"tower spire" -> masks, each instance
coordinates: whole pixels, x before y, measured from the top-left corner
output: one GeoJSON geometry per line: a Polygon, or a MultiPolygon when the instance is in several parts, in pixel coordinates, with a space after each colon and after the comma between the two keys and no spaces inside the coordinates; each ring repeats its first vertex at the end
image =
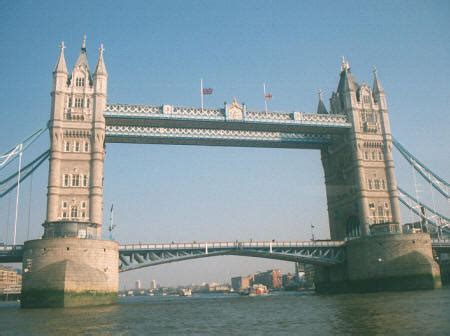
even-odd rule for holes
{"type": "Polygon", "coordinates": [[[383,92],[384,92],[384,90],[382,86],[380,81],[379,81],[376,67],[374,65],[373,70],[373,76],[374,80],[373,85],[373,93],[376,94],[383,92]]]}
{"type": "Polygon", "coordinates": [[[94,72],[94,76],[103,75],[107,75],[106,67],[104,62],[103,55],[104,49],[103,44],[101,44],[99,50],[99,56],[97,64],[94,72]]]}
{"type": "Polygon", "coordinates": [[[81,46],[81,51],[78,57],[74,67],[85,67],[89,72],[89,66],[87,57],[86,40],[86,34],[84,34],[81,46]]]}
{"type": "Polygon", "coordinates": [[[323,101],[323,94],[322,90],[319,90],[318,93],[319,100],[317,108],[317,114],[328,114],[328,112],[325,105],[323,101]]]}
{"type": "Polygon", "coordinates": [[[84,33],[83,38],[81,49],[82,52],[86,52],[86,33],[84,33]]]}
{"type": "Polygon", "coordinates": [[[341,68],[341,72],[344,71],[350,70],[350,66],[348,60],[347,61],[343,55],[342,57],[341,68]]]}
{"type": "Polygon", "coordinates": [[[64,53],[64,49],[66,48],[64,44],[64,41],[61,41],[60,48],[60,54],[56,65],[54,70],[55,74],[56,72],[63,73],[67,74],[67,68],[64,53]]]}

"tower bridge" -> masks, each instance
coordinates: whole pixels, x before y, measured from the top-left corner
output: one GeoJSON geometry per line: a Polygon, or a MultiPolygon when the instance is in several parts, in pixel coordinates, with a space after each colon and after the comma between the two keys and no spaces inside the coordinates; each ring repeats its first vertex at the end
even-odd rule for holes
{"type": "MultiPolygon", "coordinates": [[[[375,70],[372,87],[357,82],[347,61],[342,62],[336,91],[331,94],[329,111],[320,95],[316,113],[252,111],[235,99],[218,109],[154,105],[112,104],[107,102],[108,75],[101,45],[94,72],[88,66],[85,38],[72,72],[67,69],[63,42],[53,74],[52,102],[49,124],[50,150],[42,154],[36,164],[27,165],[16,174],[0,182],[6,185],[17,176],[18,185],[49,156],[49,170],[46,217],[42,239],[28,241],[22,246],[0,246],[0,262],[23,261],[22,306],[26,307],[98,304],[115,302],[117,296],[119,272],[164,263],[218,255],[238,255],[307,262],[316,266],[316,289],[321,292],[435,288],[440,286],[439,268],[433,257],[431,238],[426,234],[404,234],[401,222],[399,200],[408,205],[397,185],[392,152],[396,143],[392,138],[385,92],[375,70]],[[105,146],[116,143],[301,148],[319,150],[324,171],[331,242],[225,242],[170,244],[119,245],[115,241],[102,240],[103,200],[103,186],[105,146]]],[[[448,198],[448,183],[434,174],[405,150],[403,154],[410,158],[410,163],[448,198]]],[[[443,231],[446,218],[435,211],[429,224],[443,231]]],[[[7,162],[23,152],[23,144],[1,157],[7,162]]],[[[441,242],[434,248],[442,252],[448,246],[441,242]]],[[[0,197],[14,189],[14,185],[0,193],[0,197]]]]}

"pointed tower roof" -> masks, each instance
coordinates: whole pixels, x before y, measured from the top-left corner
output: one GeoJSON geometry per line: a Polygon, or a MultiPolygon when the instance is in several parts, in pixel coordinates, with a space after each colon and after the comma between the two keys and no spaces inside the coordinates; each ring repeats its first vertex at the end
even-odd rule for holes
{"type": "Polygon", "coordinates": [[[340,76],[340,80],[338,86],[337,91],[341,93],[349,91],[356,91],[359,86],[358,84],[351,73],[349,64],[347,60],[343,57],[342,58],[341,71],[340,76]]]}
{"type": "Polygon", "coordinates": [[[378,78],[376,66],[375,68],[374,66],[373,71],[373,75],[374,79],[373,84],[373,93],[376,94],[383,92],[384,92],[384,88],[382,87],[381,83],[378,78]]]}
{"type": "Polygon", "coordinates": [[[325,105],[323,101],[323,95],[322,90],[319,90],[318,94],[319,98],[319,100],[317,108],[317,114],[328,114],[328,112],[325,105]]]}
{"type": "Polygon", "coordinates": [[[65,46],[63,40],[60,45],[60,54],[56,65],[54,71],[55,73],[58,72],[67,74],[67,68],[64,53],[65,46]]]}
{"type": "Polygon", "coordinates": [[[89,66],[87,57],[86,48],[86,34],[84,34],[82,43],[80,55],[79,55],[74,67],[83,66],[85,66],[89,71],[89,66]]]}
{"type": "Polygon", "coordinates": [[[107,75],[107,72],[103,57],[104,48],[102,43],[99,49],[99,56],[97,64],[94,72],[94,76],[99,75],[107,75]]]}

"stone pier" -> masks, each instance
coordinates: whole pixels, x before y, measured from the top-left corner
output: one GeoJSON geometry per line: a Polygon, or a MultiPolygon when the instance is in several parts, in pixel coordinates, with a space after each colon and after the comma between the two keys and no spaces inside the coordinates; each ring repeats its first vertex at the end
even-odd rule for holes
{"type": "Polygon", "coordinates": [[[104,240],[93,240],[74,238],[59,238],[55,239],[46,239],[27,241],[24,246],[23,269],[23,282],[21,304],[23,308],[52,307],[66,307],[111,304],[116,302],[119,283],[118,272],[118,243],[104,240]]]}
{"type": "Polygon", "coordinates": [[[430,235],[425,234],[387,234],[389,235],[371,236],[349,241],[346,247],[346,265],[329,268],[320,267],[316,269],[315,283],[317,292],[322,293],[393,291],[441,288],[441,282],[439,266],[433,258],[430,235]]]}

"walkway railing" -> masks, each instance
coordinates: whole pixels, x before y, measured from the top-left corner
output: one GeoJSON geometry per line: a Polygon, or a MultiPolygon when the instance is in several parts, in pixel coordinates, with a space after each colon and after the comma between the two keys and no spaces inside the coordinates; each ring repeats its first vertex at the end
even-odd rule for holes
{"type": "Polygon", "coordinates": [[[192,249],[202,249],[209,248],[207,249],[221,248],[219,249],[228,248],[263,248],[298,247],[339,247],[344,245],[346,241],[236,241],[232,242],[203,242],[181,243],[146,244],[127,244],[118,246],[120,250],[169,250],[192,249]]]}

